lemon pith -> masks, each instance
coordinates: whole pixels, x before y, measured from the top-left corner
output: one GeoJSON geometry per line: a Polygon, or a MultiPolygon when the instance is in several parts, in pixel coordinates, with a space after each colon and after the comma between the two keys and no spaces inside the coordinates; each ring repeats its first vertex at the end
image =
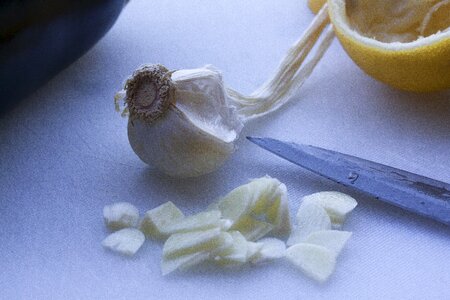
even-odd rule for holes
{"type": "Polygon", "coordinates": [[[328,0],[328,11],[337,36],[345,50],[358,66],[371,76],[383,82],[400,89],[419,92],[442,90],[450,88],[450,1],[427,0],[421,1],[408,1],[404,0],[392,2],[385,0],[358,1],[354,0],[328,0]]]}

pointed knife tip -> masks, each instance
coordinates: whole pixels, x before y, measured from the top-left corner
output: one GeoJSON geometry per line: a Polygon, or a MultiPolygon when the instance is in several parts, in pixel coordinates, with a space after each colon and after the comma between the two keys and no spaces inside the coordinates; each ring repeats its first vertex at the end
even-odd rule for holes
{"type": "Polygon", "coordinates": [[[281,142],[277,140],[272,138],[263,137],[259,137],[247,136],[246,138],[251,142],[267,150],[271,151],[272,146],[275,144],[281,142]]]}
{"type": "Polygon", "coordinates": [[[247,140],[248,140],[253,143],[260,146],[266,141],[267,141],[267,138],[259,137],[250,136],[246,136],[247,140]]]}
{"type": "Polygon", "coordinates": [[[258,141],[262,139],[260,137],[246,136],[246,139],[254,143],[255,143],[258,141]]]}
{"type": "Polygon", "coordinates": [[[254,142],[268,140],[271,138],[258,137],[250,136],[246,136],[246,138],[250,141],[254,142]]]}
{"type": "Polygon", "coordinates": [[[284,143],[280,141],[272,138],[262,137],[257,137],[247,136],[246,138],[251,142],[260,147],[264,149],[277,155],[281,155],[277,153],[280,151],[278,149],[281,143],[282,144],[284,143]]]}

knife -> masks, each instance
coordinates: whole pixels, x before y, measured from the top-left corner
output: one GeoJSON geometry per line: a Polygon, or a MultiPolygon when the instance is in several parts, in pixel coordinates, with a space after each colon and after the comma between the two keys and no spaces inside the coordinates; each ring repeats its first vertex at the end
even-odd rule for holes
{"type": "Polygon", "coordinates": [[[247,139],[264,149],[269,151],[293,163],[345,186],[357,189],[375,197],[380,200],[417,214],[433,219],[446,225],[450,225],[450,184],[370,161],[341,153],[312,146],[280,141],[270,138],[247,137],[247,139]]]}

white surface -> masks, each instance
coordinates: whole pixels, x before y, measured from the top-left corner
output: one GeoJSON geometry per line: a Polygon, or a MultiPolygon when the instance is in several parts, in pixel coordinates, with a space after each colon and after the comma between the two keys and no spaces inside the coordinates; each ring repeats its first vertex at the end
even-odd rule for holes
{"type": "MultiPolygon", "coordinates": [[[[156,1],[132,0],[108,35],[86,55],[0,120],[0,299],[274,299],[450,299],[450,229],[343,188],[278,158],[241,139],[238,150],[227,164],[216,173],[198,179],[182,180],[167,178],[143,164],[130,149],[126,135],[126,121],[114,112],[113,97],[127,75],[142,63],[162,63],[171,69],[190,68],[210,63],[221,69],[227,84],[243,92],[250,92],[263,82],[312,19],[304,1],[236,1],[156,1]],[[325,285],[316,284],[285,262],[243,269],[242,272],[202,270],[162,278],[160,269],[161,245],[148,241],[133,259],[123,258],[104,250],[100,243],[107,234],[102,217],[102,206],[118,201],[132,202],[143,212],[170,199],[185,212],[201,211],[216,198],[248,180],[265,175],[276,177],[288,186],[291,214],[295,213],[301,196],[323,190],[337,190],[349,193],[360,202],[343,228],[354,233],[340,257],[335,273],[325,285]]],[[[366,76],[347,56],[336,40],[311,77],[296,95],[296,101],[277,112],[249,125],[242,135],[267,136],[320,146],[377,161],[450,183],[450,92],[417,95],[394,90],[366,76]]]]}

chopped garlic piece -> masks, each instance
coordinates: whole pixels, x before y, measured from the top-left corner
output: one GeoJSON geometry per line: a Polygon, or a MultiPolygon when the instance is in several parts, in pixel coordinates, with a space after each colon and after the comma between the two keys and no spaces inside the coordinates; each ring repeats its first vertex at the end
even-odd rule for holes
{"type": "Polygon", "coordinates": [[[199,213],[195,215],[190,216],[180,220],[160,229],[164,234],[171,235],[171,234],[187,232],[208,229],[214,228],[215,227],[228,226],[228,224],[224,224],[221,220],[221,212],[217,210],[212,210],[199,213]]]}
{"type": "Polygon", "coordinates": [[[262,243],[262,248],[256,253],[252,259],[252,263],[257,264],[270,261],[276,259],[281,258],[285,256],[286,246],[284,242],[278,239],[274,238],[265,238],[258,241],[260,243],[262,243]]]}
{"type": "Polygon", "coordinates": [[[183,271],[208,260],[210,256],[208,252],[199,252],[176,257],[174,258],[163,258],[161,265],[162,273],[164,276],[178,269],[183,271]]]}
{"type": "Polygon", "coordinates": [[[298,225],[292,232],[287,242],[288,247],[297,243],[304,242],[309,235],[314,231],[327,230],[331,229],[331,223],[330,218],[325,210],[320,206],[314,203],[308,202],[303,202],[300,206],[296,216],[298,225]]]}
{"type": "Polygon", "coordinates": [[[289,234],[291,226],[288,205],[286,186],[273,177],[265,176],[260,178],[252,180],[247,184],[237,187],[220,200],[218,205],[209,207],[217,207],[222,213],[223,217],[229,219],[233,223],[230,230],[238,230],[245,236],[247,240],[256,240],[269,233],[281,236],[289,234]]]}
{"type": "Polygon", "coordinates": [[[266,175],[260,178],[254,179],[250,181],[247,185],[250,189],[251,193],[246,196],[251,200],[252,206],[252,213],[257,214],[265,214],[270,206],[276,201],[277,201],[279,196],[277,192],[281,182],[276,179],[266,175]]]}
{"type": "Polygon", "coordinates": [[[118,202],[110,205],[106,205],[103,209],[103,215],[106,226],[113,230],[118,230],[123,228],[132,227],[136,227],[138,223],[139,217],[139,212],[137,208],[133,205],[129,203],[125,202],[118,202]]]}
{"type": "Polygon", "coordinates": [[[255,242],[247,241],[247,261],[252,261],[252,260],[259,252],[262,248],[263,247],[263,243],[259,242],[255,242]]]}
{"type": "Polygon", "coordinates": [[[325,191],[316,193],[303,197],[303,202],[313,202],[322,206],[327,212],[330,217],[334,228],[340,228],[344,222],[346,217],[357,205],[357,201],[349,195],[340,192],[332,191],[325,191]]]}
{"type": "Polygon", "coordinates": [[[207,251],[211,251],[216,249],[221,246],[221,235],[222,231],[218,228],[214,228],[208,230],[183,233],[177,233],[170,236],[166,241],[163,247],[163,256],[168,258],[190,254],[196,252],[207,251]]]}
{"type": "Polygon", "coordinates": [[[244,236],[240,232],[236,231],[231,231],[230,234],[232,238],[232,244],[226,249],[225,249],[213,259],[220,265],[225,266],[234,266],[241,265],[247,262],[248,243],[244,236]]]}
{"type": "Polygon", "coordinates": [[[135,254],[143,244],[145,240],[145,236],[142,232],[137,229],[133,228],[125,228],[111,234],[105,238],[102,242],[103,247],[115,252],[126,255],[131,256],[135,254]]]}
{"type": "Polygon", "coordinates": [[[252,192],[248,185],[244,185],[235,189],[229,193],[223,198],[221,199],[217,205],[218,209],[221,211],[223,218],[231,220],[233,224],[239,220],[243,216],[247,214],[251,208],[251,201],[247,195],[252,192]]]}
{"type": "Polygon", "coordinates": [[[217,256],[221,253],[223,253],[232,247],[234,241],[232,235],[228,232],[226,232],[222,231],[219,238],[216,243],[216,247],[214,248],[209,251],[211,259],[217,256]]]}
{"type": "Polygon", "coordinates": [[[146,235],[155,239],[164,239],[168,237],[168,235],[166,232],[166,228],[173,224],[178,222],[184,218],[183,213],[170,201],[169,201],[153,209],[146,212],[142,221],[141,220],[140,228],[146,235]]]}
{"type": "Polygon", "coordinates": [[[255,219],[249,216],[244,216],[246,217],[241,218],[238,223],[234,223],[236,224],[231,227],[232,230],[236,230],[242,233],[245,238],[250,241],[255,241],[263,237],[270,232],[275,227],[269,223],[255,219]]]}
{"type": "Polygon", "coordinates": [[[308,276],[320,282],[325,282],[334,271],[336,263],[336,256],[333,251],[321,246],[304,243],[300,243],[291,247],[286,250],[286,258],[292,263],[299,268],[308,276]]]}
{"type": "Polygon", "coordinates": [[[322,246],[334,252],[338,256],[342,250],[348,240],[352,234],[351,232],[335,230],[325,230],[323,231],[318,231],[311,233],[305,241],[307,243],[322,246]]]}
{"type": "Polygon", "coordinates": [[[267,211],[267,217],[270,223],[274,224],[274,228],[271,233],[272,235],[277,236],[284,237],[289,235],[291,231],[291,226],[289,208],[288,202],[287,189],[286,185],[281,183],[278,187],[274,194],[273,198],[276,199],[271,207],[267,211]]]}
{"type": "Polygon", "coordinates": [[[222,219],[219,221],[219,225],[222,230],[227,231],[231,228],[232,224],[233,224],[231,220],[226,219],[222,219]]]}
{"type": "MultiPolygon", "coordinates": [[[[229,233],[225,232],[220,232],[220,234],[215,242],[213,247],[209,249],[187,254],[179,255],[171,257],[167,257],[163,256],[163,258],[161,266],[163,275],[170,273],[178,269],[183,271],[208,260],[222,253],[231,247],[233,243],[233,238],[229,233]]],[[[203,249],[207,249],[204,246],[203,249]]]]}

